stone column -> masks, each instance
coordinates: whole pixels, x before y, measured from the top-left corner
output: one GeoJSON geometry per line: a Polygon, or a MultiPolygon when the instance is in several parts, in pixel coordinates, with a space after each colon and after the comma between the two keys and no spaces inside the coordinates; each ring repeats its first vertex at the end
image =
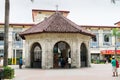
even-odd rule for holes
{"type": "Polygon", "coordinates": [[[91,57],[89,45],[89,41],[86,41],[86,45],[88,58],[87,61],[88,59],[88,63],[87,64],[89,68],[91,65],[91,59],[90,55],[91,57]]]}
{"type": "Polygon", "coordinates": [[[28,41],[26,41],[25,46],[26,50],[25,48],[25,65],[26,67],[30,67],[30,52],[31,54],[30,49],[30,42],[28,41]]]}
{"type": "Polygon", "coordinates": [[[46,57],[45,55],[46,59],[45,57],[45,63],[46,67],[44,67],[48,69],[53,68],[53,45],[51,40],[49,38],[48,40],[47,38],[45,47],[46,51],[45,50],[46,54],[45,52],[46,57]]]}
{"type": "Polygon", "coordinates": [[[9,28],[9,30],[8,37],[9,35],[8,40],[8,46],[9,44],[8,50],[9,54],[8,52],[8,58],[12,58],[13,56],[13,45],[12,41],[13,43],[13,38],[12,34],[13,30],[12,28],[9,28]]]}
{"type": "Polygon", "coordinates": [[[77,51],[78,53],[76,46],[77,48],[76,44],[77,43],[72,40],[71,53],[71,60],[72,62],[71,67],[77,67],[78,66],[77,63],[77,51]]]}
{"type": "Polygon", "coordinates": [[[41,41],[42,53],[42,69],[46,69],[46,59],[47,61],[46,56],[47,56],[46,53],[46,46],[44,45],[47,45],[45,40],[43,41],[41,41]]]}

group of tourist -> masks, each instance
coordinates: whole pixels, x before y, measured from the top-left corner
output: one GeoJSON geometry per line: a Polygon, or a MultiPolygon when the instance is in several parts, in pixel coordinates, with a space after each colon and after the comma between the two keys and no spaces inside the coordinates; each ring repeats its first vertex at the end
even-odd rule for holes
{"type": "Polygon", "coordinates": [[[68,67],[71,68],[71,58],[63,58],[61,57],[58,62],[59,67],[64,68],[66,67],[66,64],[68,64],[68,67]]]}

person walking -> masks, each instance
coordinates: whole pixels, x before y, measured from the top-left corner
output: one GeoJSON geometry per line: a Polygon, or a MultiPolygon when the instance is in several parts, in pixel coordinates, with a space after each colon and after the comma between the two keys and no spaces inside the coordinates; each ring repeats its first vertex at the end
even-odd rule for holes
{"type": "Polygon", "coordinates": [[[23,62],[22,57],[20,57],[19,62],[19,68],[22,69],[23,62]]]}
{"type": "Polygon", "coordinates": [[[113,73],[113,77],[116,77],[114,76],[118,77],[118,73],[117,69],[115,56],[113,56],[111,61],[113,73]]]}

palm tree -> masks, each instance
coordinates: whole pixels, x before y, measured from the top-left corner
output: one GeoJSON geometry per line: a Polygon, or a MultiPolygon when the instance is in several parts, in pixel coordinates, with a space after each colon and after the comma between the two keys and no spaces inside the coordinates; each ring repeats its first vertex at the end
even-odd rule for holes
{"type": "Polygon", "coordinates": [[[31,0],[32,3],[34,0],[31,0]]]}
{"type": "Polygon", "coordinates": [[[112,0],[110,1],[115,4],[117,1],[120,1],[120,0],[112,0]]]}
{"type": "Polygon", "coordinates": [[[115,3],[117,1],[115,0],[111,0],[112,3],[115,3]]]}
{"type": "Polygon", "coordinates": [[[117,41],[117,37],[119,37],[120,36],[120,32],[119,32],[118,28],[113,28],[112,31],[112,36],[114,36],[115,40],[115,57],[117,57],[117,51],[116,53],[117,47],[116,43],[117,41]]]}
{"type": "Polygon", "coordinates": [[[4,33],[5,34],[4,39],[4,64],[2,65],[7,66],[8,64],[8,36],[9,22],[9,14],[10,6],[9,2],[10,4],[9,0],[5,0],[5,20],[4,33]]]}

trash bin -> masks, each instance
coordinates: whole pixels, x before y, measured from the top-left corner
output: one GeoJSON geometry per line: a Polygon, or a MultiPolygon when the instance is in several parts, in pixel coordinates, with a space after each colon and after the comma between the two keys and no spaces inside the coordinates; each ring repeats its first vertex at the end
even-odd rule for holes
{"type": "Polygon", "coordinates": [[[2,69],[0,69],[0,80],[4,78],[4,70],[2,69]]]}

